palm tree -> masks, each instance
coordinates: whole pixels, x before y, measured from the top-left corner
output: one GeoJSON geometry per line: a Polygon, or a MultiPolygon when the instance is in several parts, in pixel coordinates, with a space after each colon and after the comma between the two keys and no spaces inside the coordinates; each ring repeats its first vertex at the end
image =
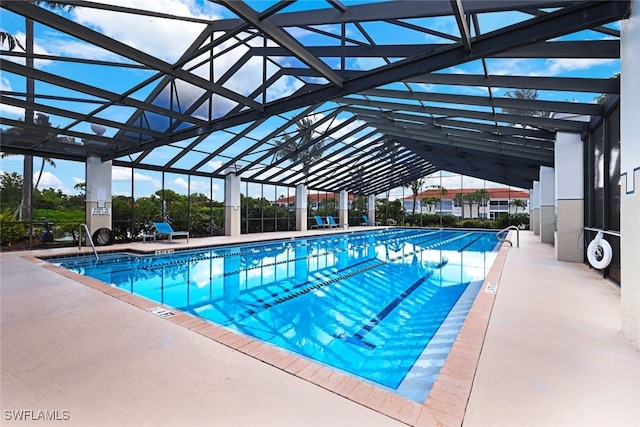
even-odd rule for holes
{"type": "Polygon", "coordinates": [[[478,212],[478,217],[479,219],[479,214],[480,206],[483,206],[490,198],[490,193],[485,189],[479,189],[475,191],[476,195],[476,199],[478,203],[477,214],[478,212]]]}
{"type": "Polygon", "coordinates": [[[416,203],[418,194],[423,184],[423,180],[422,179],[418,179],[405,184],[405,187],[410,188],[412,192],[413,196],[413,206],[412,213],[414,216],[416,209],[416,203]]]}
{"type": "Polygon", "coordinates": [[[435,210],[436,204],[441,200],[437,197],[428,197],[426,198],[422,198],[420,204],[421,202],[421,206],[429,208],[428,209],[428,213],[431,213],[432,209],[435,213],[435,210]]]}
{"type": "Polygon", "coordinates": [[[509,206],[514,207],[515,207],[516,213],[518,212],[518,208],[522,208],[524,210],[526,207],[526,203],[524,200],[520,199],[514,199],[509,202],[509,206]]]}
{"type": "MultiPolygon", "coordinates": [[[[46,157],[42,157],[42,161],[39,173],[35,185],[32,185],[33,181],[33,156],[25,156],[25,162],[23,169],[24,174],[23,179],[23,184],[22,199],[14,215],[20,220],[24,218],[30,218],[31,206],[31,196],[33,189],[37,189],[44,171],[45,164],[47,163],[54,167],[56,166],[54,161],[46,157]]],[[[16,127],[8,129],[6,133],[17,135],[25,134],[33,136],[36,139],[42,139],[50,137],[52,133],[47,131],[46,128],[53,128],[47,115],[37,112],[32,120],[35,125],[44,128],[41,130],[33,130],[18,128],[16,127]]],[[[1,153],[0,158],[4,158],[14,155],[10,153],[1,153]]],[[[59,137],[62,138],[67,139],[67,137],[59,137]]]]}
{"type": "Polygon", "coordinates": [[[456,193],[453,199],[455,203],[461,206],[461,219],[465,220],[464,219],[464,209],[465,195],[461,192],[457,193],[456,193]]]}
{"type": "MultiPolygon", "coordinates": [[[[25,18],[25,42],[26,48],[22,45],[16,37],[6,32],[0,32],[0,40],[3,44],[7,40],[9,47],[9,51],[19,47],[26,53],[25,64],[26,68],[34,68],[34,24],[31,19],[25,18]]],[[[20,221],[24,218],[31,220],[32,214],[32,205],[31,205],[33,186],[33,157],[25,154],[23,164],[23,188],[22,201],[19,215],[20,221]]],[[[75,6],[57,2],[38,0],[33,0],[33,3],[38,5],[43,2],[47,7],[54,9],[66,9],[71,11],[75,6]]],[[[35,90],[34,79],[31,77],[26,77],[26,99],[27,103],[33,103],[35,90]]],[[[34,123],[34,110],[26,108],[25,111],[25,123],[34,123]]],[[[32,233],[30,231],[30,247],[32,233]]]]}
{"type": "Polygon", "coordinates": [[[6,40],[8,45],[9,51],[13,51],[16,47],[18,47],[23,50],[22,51],[26,52],[26,51],[25,47],[21,44],[20,40],[13,35],[5,31],[0,31],[0,44],[4,44],[6,40]]]}
{"type": "MultiPolygon", "coordinates": [[[[30,130],[15,127],[7,130],[6,133],[9,134],[19,135],[26,134],[34,136],[36,140],[44,139],[52,137],[55,133],[47,131],[47,128],[53,128],[48,116],[42,113],[35,113],[32,123],[44,129],[30,130]]],[[[47,157],[41,157],[42,160],[39,173],[35,185],[33,185],[33,189],[37,189],[38,186],[44,171],[45,164],[47,163],[53,167],[56,166],[55,162],[51,159],[47,157]]],[[[72,138],[61,136],[56,138],[56,140],[69,142],[74,140],[72,138]]],[[[4,158],[14,155],[10,153],[2,153],[0,157],[4,158]]],[[[23,200],[21,203],[21,208],[24,204],[24,192],[23,194],[23,200]]],[[[32,173],[30,181],[33,182],[33,175],[32,173]]],[[[31,158],[31,163],[33,160],[33,156],[27,156],[31,158]]]]}
{"type": "MultiPolygon", "coordinates": [[[[479,202],[476,192],[471,192],[473,193],[468,193],[464,195],[463,200],[463,202],[467,203],[469,206],[470,218],[473,218],[472,209],[474,203],[478,203],[479,202]]],[[[463,209],[464,211],[464,206],[463,209]]]]}
{"type": "MultiPolygon", "coordinates": [[[[549,111],[532,110],[519,108],[506,107],[501,109],[503,113],[508,114],[519,115],[529,117],[536,117],[545,118],[551,116],[549,111]]],[[[536,100],[538,97],[538,93],[536,89],[517,89],[513,91],[508,91],[505,93],[505,97],[517,100],[536,100]]],[[[525,123],[512,123],[511,126],[516,126],[514,125],[519,124],[525,129],[528,125],[525,121],[525,123]]]]}
{"type": "Polygon", "coordinates": [[[314,122],[311,117],[304,117],[296,123],[297,132],[292,136],[289,134],[285,135],[280,139],[276,141],[273,149],[274,153],[274,158],[277,160],[287,157],[293,162],[302,162],[303,173],[306,181],[309,174],[309,168],[312,163],[322,157],[322,152],[326,143],[325,134],[318,131],[313,126],[314,122]]]}

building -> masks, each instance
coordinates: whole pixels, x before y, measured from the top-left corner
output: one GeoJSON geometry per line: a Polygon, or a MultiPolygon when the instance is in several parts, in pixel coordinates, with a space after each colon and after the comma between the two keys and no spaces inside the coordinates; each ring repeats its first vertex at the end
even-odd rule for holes
{"type": "Polygon", "coordinates": [[[527,212],[529,208],[529,191],[520,189],[502,188],[486,188],[486,197],[473,197],[484,189],[460,189],[447,191],[440,201],[440,192],[436,190],[429,190],[419,193],[415,200],[416,207],[414,212],[414,197],[411,195],[403,199],[403,207],[406,213],[439,214],[448,214],[463,218],[482,218],[495,219],[502,215],[509,213],[520,213],[527,212]],[[462,194],[462,198],[457,194],[462,194]]]}
{"type": "MultiPolygon", "coordinates": [[[[307,195],[308,209],[313,210],[319,209],[325,200],[333,198],[336,208],[338,204],[339,195],[334,193],[328,193],[324,192],[320,193],[316,192],[311,192],[307,195]]],[[[286,208],[290,211],[295,211],[295,204],[296,196],[281,197],[271,203],[281,207],[286,208]]],[[[351,209],[354,197],[351,193],[348,196],[348,208],[351,209]]]]}

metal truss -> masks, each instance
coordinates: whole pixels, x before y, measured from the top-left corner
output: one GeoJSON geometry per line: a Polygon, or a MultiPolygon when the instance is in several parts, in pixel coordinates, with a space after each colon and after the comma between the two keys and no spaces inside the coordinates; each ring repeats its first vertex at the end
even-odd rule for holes
{"type": "Polygon", "coordinates": [[[54,12],[26,0],[1,2],[2,12],[32,20],[55,37],[109,54],[97,60],[66,51],[42,53],[1,50],[0,65],[4,76],[15,82],[35,81],[35,93],[14,89],[2,90],[2,152],[84,161],[90,155],[127,167],[219,178],[232,166],[248,182],[292,186],[303,183],[322,191],[347,190],[356,194],[378,194],[441,169],[530,189],[541,165],[552,166],[556,131],[583,133],[589,131],[590,121],[603,116],[604,108],[592,99],[603,94],[611,100],[620,96],[619,78],[549,70],[548,75],[530,75],[526,61],[557,63],[570,60],[615,61],[620,57],[618,21],[628,16],[630,1],[474,0],[389,1],[367,4],[327,0],[322,8],[304,10],[305,2],[279,1],[258,10],[241,0],[214,2],[221,17],[178,16],[154,10],[109,5],[100,2],[74,1],[74,13],[54,12]],[[78,10],[98,10],[114,18],[132,16],[198,29],[184,50],[170,60],[97,31],[73,18],[78,10]],[[47,114],[54,126],[45,131],[6,114],[4,107],[47,114]],[[519,90],[532,90],[538,97],[521,98],[513,94],[519,90]],[[297,141],[295,152],[282,152],[286,140],[297,141]],[[25,66],[25,58],[59,66],[25,66]],[[85,70],[84,74],[65,75],[69,65],[85,70]],[[92,124],[105,127],[101,136],[91,131],[92,124]],[[321,141],[322,151],[305,157],[321,141]],[[306,119],[309,128],[299,126],[306,119]]]}

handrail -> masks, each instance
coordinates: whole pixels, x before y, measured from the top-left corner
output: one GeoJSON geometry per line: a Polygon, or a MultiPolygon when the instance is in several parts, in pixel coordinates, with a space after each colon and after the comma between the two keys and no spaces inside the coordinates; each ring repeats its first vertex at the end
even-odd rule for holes
{"type": "Polygon", "coordinates": [[[94,244],[89,230],[87,225],[83,223],[84,224],[80,224],[79,229],[79,239],[78,237],[79,245],[79,249],[81,249],[81,229],[83,226],[86,232],[86,235],[90,243],[93,250],[95,257],[99,262],[99,258],[94,244]]]}
{"type": "Polygon", "coordinates": [[[498,237],[499,234],[508,230],[515,229],[517,233],[517,247],[519,247],[519,229],[516,225],[512,225],[504,229],[497,232],[496,235],[498,241],[511,243],[509,245],[513,246],[512,242],[510,240],[506,239],[502,239],[498,237]]]}
{"type": "Polygon", "coordinates": [[[602,232],[602,233],[611,235],[615,236],[620,237],[620,232],[610,230],[606,230],[597,228],[588,227],[584,227],[584,231],[585,230],[596,232],[602,232]]]}

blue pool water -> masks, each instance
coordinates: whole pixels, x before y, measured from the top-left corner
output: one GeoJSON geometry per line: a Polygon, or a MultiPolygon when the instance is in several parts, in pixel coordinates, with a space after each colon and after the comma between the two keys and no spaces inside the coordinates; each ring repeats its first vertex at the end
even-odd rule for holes
{"type": "Polygon", "coordinates": [[[487,272],[495,258],[498,244],[494,233],[419,229],[390,229],[363,233],[334,234],[321,237],[192,250],[152,256],[123,253],[105,255],[97,263],[93,257],[66,258],[52,261],[64,267],[165,305],[176,308],[290,350],[380,384],[415,400],[424,399],[487,272]]]}

